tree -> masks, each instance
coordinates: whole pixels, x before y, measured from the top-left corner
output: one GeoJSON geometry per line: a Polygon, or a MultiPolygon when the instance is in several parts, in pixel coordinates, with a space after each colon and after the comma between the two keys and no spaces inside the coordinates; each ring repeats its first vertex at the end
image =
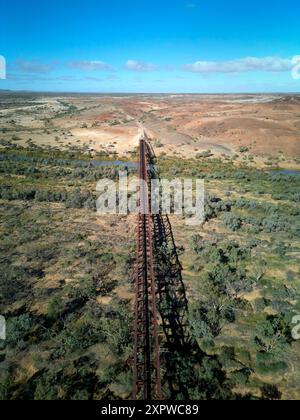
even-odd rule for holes
{"type": "Polygon", "coordinates": [[[244,294],[252,290],[254,282],[252,278],[247,275],[243,261],[246,260],[249,254],[248,250],[239,247],[239,245],[233,241],[225,242],[221,245],[213,243],[201,247],[201,237],[194,237],[195,248],[199,256],[207,263],[202,265],[207,267],[205,271],[201,274],[201,278],[199,282],[201,286],[200,294],[201,298],[190,314],[190,323],[196,337],[212,339],[220,334],[224,326],[229,322],[234,322],[237,310],[241,310],[245,308],[248,303],[242,299],[244,294]]]}
{"type": "Polygon", "coordinates": [[[255,347],[259,353],[266,353],[271,355],[275,358],[280,356],[283,354],[285,347],[291,339],[291,335],[290,326],[284,313],[279,315],[272,315],[268,316],[264,321],[258,324],[255,332],[254,339],[255,347]]]}

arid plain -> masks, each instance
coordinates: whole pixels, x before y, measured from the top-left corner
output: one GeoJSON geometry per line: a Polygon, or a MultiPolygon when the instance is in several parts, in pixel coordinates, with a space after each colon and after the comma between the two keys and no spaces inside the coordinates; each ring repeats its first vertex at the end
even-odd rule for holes
{"type": "MultiPolygon", "coordinates": [[[[0,399],[130,399],[132,395],[133,318],[136,216],[100,215],[96,213],[97,182],[105,177],[117,181],[120,168],[129,170],[129,176],[135,176],[136,172],[137,152],[139,137],[144,129],[151,138],[161,178],[201,178],[206,181],[205,224],[195,227],[187,226],[183,216],[170,216],[184,283],[172,292],[168,303],[178,308],[177,296],[181,293],[189,306],[182,319],[194,344],[183,349],[171,349],[161,324],[159,330],[161,353],[163,397],[173,399],[299,399],[300,393],[300,341],[292,337],[293,319],[300,314],[300,175],[300,95],[111,95],[47,94],[1,92],[0,98],[0,313],[7,321],[7,340],[0,343],[0,399]]],[[[162,313],[166,302],[162,300],[159,304],[162,313]]]]}
{"type": "Polygon", "coordinates": [[[0,121],[1,138],[25,145],[29,140],[39,145],[63,147],[77,146],[84,147],[91,153],[103,151],[117,154],[121,157],[128,156],[137,146],[142,125],[156,142],[161,151],[170,155],[187,158],[194,158],[197,154],[210,150],[214,156],[226,155],[232,158],[242,146],[259,161],[259,157],[279,157],[283,155],[287,160],[286,165],[293,162],[293,158],[300,157],[300,96],[272,95],[217,95],[113,96],[86,95],[50,96],[43,95],[33,96],[29,94],[16,96],[7,94],[1,96],[0,121]]]}

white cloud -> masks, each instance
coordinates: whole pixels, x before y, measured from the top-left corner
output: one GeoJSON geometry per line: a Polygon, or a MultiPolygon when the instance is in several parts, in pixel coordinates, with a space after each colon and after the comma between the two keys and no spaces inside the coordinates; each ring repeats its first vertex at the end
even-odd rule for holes
{"type": "Polygon", "coordinates": [[[294,56],[292,60],[293,67],[292,68],[292,75],[293,79],[298,80],[300,79],[300,56],[298,55],[296,56],[294,56]]]}
{"type": "Polygon", "coordinates": [[[290,71],[292,68],[292,60],[278,57],[266,57],[262,58],[252,57],[248,57],[230,61],[200,61],[190,64],[184,65],[184,70],[191,72],[198,73],[232,73],[253,72],[257,71],[266,72],[281,72],[290,71]]]}
{"type": "Polygon", "coordinates": [[[37,73],[35,74],[42,73],[46,73],[50,72],[54,68],[57,63],[58,62],[45,63],[35,60],[26,60],[20,59],[15,61],[15,68],[19,71],[20,71],[24,73],[37,73]]]}
{"type": "Polygon", "coordinates": [[[96,61],[98,60],[91,61],[81,60],[79,61],[73,61],[69,63],[68,62],[69,67],[80,70],[87,71],[99,71],[105,70],[112,71],[112,66],[102,61],[96,61]]]}
{"type": "Polygon", "coordinates": [[[157,66],[153,64],[134,60],[128,60],[126,64],[125,63],[125,67],[127,70],[139,72],[148,72],[155,71],[157,68],[157,66]]]}

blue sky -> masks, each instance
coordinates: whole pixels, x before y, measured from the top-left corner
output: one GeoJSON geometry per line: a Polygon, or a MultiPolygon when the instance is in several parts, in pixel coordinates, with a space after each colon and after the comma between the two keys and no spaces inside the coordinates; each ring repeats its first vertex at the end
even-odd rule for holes
{"type": "Polygon", "coordinates": [[[72,0],[1,0],[0,43],[0,55],[5,57],[7,65],[7,80],[0,80],[0,89],[94,92],[255,92],[300,92],[300,80],[292,77],[293,57],[300,55],[300,32],[299,28],[300,0],[257,0],[247,1],[225,0],[72,0]]]}

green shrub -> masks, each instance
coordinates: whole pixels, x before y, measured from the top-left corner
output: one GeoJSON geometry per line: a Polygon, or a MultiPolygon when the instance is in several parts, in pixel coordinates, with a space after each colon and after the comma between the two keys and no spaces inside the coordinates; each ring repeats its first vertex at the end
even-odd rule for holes
{"type": "Polygon", "coordinates": [[[4,401],[9,399],[10,389],[12,385],[12,383],[11,379],[0,380],[0,401],[4,401]]]}
{"type": "Polygon", "coordinates": [[[34,325],[34,322],[30,314],[24,314],[17,317],[9,318],[7,322],[7,338],[6,343],[9,347],[13,348],[22,349],[26,347],[27,336],[30,332],[34,325]]]}
{"type": "Polygon", "coordinates": [[[286,363],[283,361],[279,362],[275,362],[266,364],[267,363],[260,363],[257,365],[256,372],[261,375],[265,376],[268,375],[272,375],[281,374],[286,371],[287,367],[288,367],[286,363]]]}
{"type": "Polygon", "coordinates": [[[242,386],[244,387],[247,383],[251,372],[247,369],[244,369],[233,373],[230,375],[231,379],[237,387],[238,386],[242,386]]]}
{"type": "Polygon", "coordinates": [[[242,219],[238,215],[229,213],[227,213],[222,216],[223,223],[224,221],[225,226],[229,228],[235,232],[241,229],[243,225],[243,223],[242,219]]]}
{"type": "Polygon", "coordinates": [[[57,297],[52,298],[48,304],[47,313],[47,314],[49,318],[54,320],[58,318],[60,316],[64,309],[64,305],[62,300],[61,297],[57,296],[57,297]]]}
{"type": "Polygon", "coordinates": [[[196,155],[196,159],[207,158],[211,157],[212,156],[214,155],[212,154],[211,150],[206,150],[208,151],[205,151],[201,153],[197,153],[196,155]]]}
{"type": "Polygon", "coordinates": [[[284,314],[277,315],[273,315],[267,316],[265,320],[257,324],[256,330],[254,336],[254,343],[258,352],[258,357],[269,357],[264,354],[269,354],[275,357],[280,357],[284,353],[284,349],[291,339],[291,329],[290,324],[288,320],[284,314]]]}
{"type": "Polygon", "coordinates": [[[244,153],[249,152],[249,148],[245,146],[241,146],[239,149],[240,154],[241,153],[244,153]]]}
{"type": "Polygon", "coordinates": [[[88,348],[93,345],[104,340],[105,337],[101,323],[102,322],[92,323],[82,319],[82,321],[66,323],[64,328],[62,332],[55,338],[56,344],[57,342],[53,355],[56,358],[60,358],[65,356],[69,354],[73,354],[81,351],[88,348]]]}
{"type": "Polygon", "coordinates": [[[23,298],[27,296],[30,292],[32,286],[30,280],[35,273],[25,268],[21,267],[16,267],[11,265],[3,264],[1,266],[0,289],[0,302],[2,303],[9,304],[15,301],[23,298]]]}

